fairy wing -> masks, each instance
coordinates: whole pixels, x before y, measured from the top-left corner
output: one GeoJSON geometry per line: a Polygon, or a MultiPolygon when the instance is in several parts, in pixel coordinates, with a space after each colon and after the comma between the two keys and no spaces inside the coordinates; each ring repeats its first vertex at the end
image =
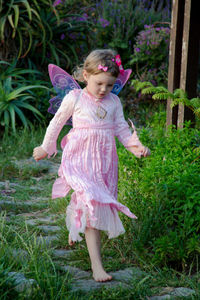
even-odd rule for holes
{"type": "Polygon", "coordinates": [[[126,83],[129,78],[131,73],[132,73],[132,70],[131,69],[127,69],[126,71],[125,69],[123,75],[120,73],[115,83],[111,92],[117,95],[119,94],[119,93],[122,89],[126,83]]]}
{"type": "MultiPolygon", "coordinates": [[[[76,89],[80,89],[80,87],[77,82],[73,79],[71,75],[70,75],[65,71],[59,67],[53,64],[49,64],[48,69],[50,78],[54,88],[57,94],[58,95],[49,100],[50,104],[50,107],[48,108],[48,112],[52,114],[55,114],[59,107],[65,95],[69,93],[71,90],[76,89]]],[[[66,123],[69,124],[69,122],[66,123]]]]}

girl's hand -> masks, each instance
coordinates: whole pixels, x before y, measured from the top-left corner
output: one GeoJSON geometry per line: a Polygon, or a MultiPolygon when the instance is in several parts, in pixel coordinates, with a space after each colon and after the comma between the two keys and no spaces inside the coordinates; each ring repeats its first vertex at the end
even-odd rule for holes
{"type": "Polygon", "coordinates": [[[146,147],[144,147],[142,154],[143,157],[147,157],[147,156],[151,155],[151,154],[150,150],[146,147]]]}
{"type": "Polygon", "coordinates": [[[136,146],[130,146],[132,147],[127,147],[127,151],[128,150],[133,153],[136,157],[140,158],[142,157],[146,157],[150,155],[151,154],[149,149],[147,147],[141,146],[140,147],[136,146]]]}
{"type": "Polygon", "coordinates": [[[35,148],[34,147],[33,154],[33,158],[37,161],[38,161],[46,157],[47,155],[46,151],[44,151],[44,149],[40,146],[35,148]]]}

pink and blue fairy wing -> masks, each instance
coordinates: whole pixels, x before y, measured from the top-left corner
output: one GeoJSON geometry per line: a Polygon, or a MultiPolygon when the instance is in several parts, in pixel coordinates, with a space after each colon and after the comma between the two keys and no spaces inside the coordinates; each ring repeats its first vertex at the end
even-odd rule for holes
{"type": "MultiPolygon", "coordinates": [[[[77,82],[73,79],[71,75],[70,75],[65,71],[59,67],[55,65],[51,64],[49,64],[48,69],[50,78],[57,95],[49,100],[50,104],[50,107],[48,108],[48,112],[52,114],[55,114],[58,109],[59,108],[64,97],[67,94],[72,90],[75,89],[80,89],[80,87],[77,82]]],[[[71,120],[68,120],[66,124],[71,125],[71,120]]]]}
{"type": "Polygon", "coordinates": [[[126,83],[129,78],[132,71],[131,69],[126,69],[128,70],[124,70],[124,74],[123,75],[120,73],[115,83],[111,92],[117,95],[118,95],[126,83]]]}

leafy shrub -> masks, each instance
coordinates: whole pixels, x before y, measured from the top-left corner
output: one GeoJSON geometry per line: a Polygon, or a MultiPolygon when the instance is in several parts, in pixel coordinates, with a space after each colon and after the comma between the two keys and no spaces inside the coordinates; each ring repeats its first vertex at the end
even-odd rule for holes
{"type": "Polygon", "coordinates": [[[149,81],[156,85],[162,83],[162,84],[166,83],[167,77],[167,72],[168,64],[167,60],[168,56],[169,38],[170,31],[168,27],[159,27],[152,25],[145,25],[143,30],[138,34],[136,38],[136,42],[134,46],[134,52],[131,56],[130,64],[133,65],[136,72],[136,77],[143,81],[149,81]]]}
{"type": "Polygon", "coordinates": [[[200,98],[195,98],[189,99],[187,98],[187,94],[184,90],[180,89],[176,89],[172,94],[166,87],[160,86],[155,87],[151,82],[146,82],[148,81],[141,82],[137,80],[132,80],[131,84],[133,85],[136,91],[137,92],[142,91],[140,92],[144,95],[152,95],[152,99],[157,100],[166,100],[170,99],[171,101],[171,107],[173,107],[179,104],[182,104],[186,106],[191,109],[198,118],[200,118],[200,98]]]}
{"type": "Polygon", "coordinates": [[[91,7],[91,12],[88,13],[93,16],[94,23],[97,27],[95,31],[95,42],[97,47],[109,47],[117,49],[120,53],[122,55],[123,61],[128,62],[133,48],[134,42],[138,32],[142,30],[144,24],[152,24],[156,22],[163,21],[169,21],[170,15],[170,9],[167,2],[165,5],[164,1],[160,1],[161,6],[157,6],[154,1],[146,1],[144,0],[140,1],[134,0],[136,1],[123,1],[117,0],[113,1],[99,0],[96,2],[96,6],[91,7]]]}
{"type": "MultiPolygon", "coordinates": [[[[60,61],[68,67],[72,67],[72,62],[78,61],[78,57],[70,35],[74,33],[84,33],[87,37],[90,32],[90,25],[88,21],[81,19],[81,11],[79,6],[78,13],[69,12],[69,10],[67,6],[61,4],[57,6],[52,4],[51,1],[42,0],[40,2],[36,0],[32,2],[28,0],[10,0],[1,2],[0,9],[0,25],[1,29],[0,34],[0,42],[1,46],[0,59],[10,61],[17,57],[17,59],[24,58],[20,61],[23,65],[27,61],[27,57],[40,66],[43,64],[47,64],[51,61],[60,64],[60,61]]],[[[76,47],[78,48],[83,41],[76,40],[76,47]]]]}
{"type": "Polygon", "coordinates": [[[38,71],[31,70],[27,69],[25,70],[17,68],[8,63],[1,61],[0,67],[1,72],[0,77],[0,124],[4,129],[7,134],[10,128],[10,127],[15,134],[16,130],[16,124],[20,121],[25,128],[31,123],[29,118],[26,116],[25,111],[30,112],[38,120],[42,119],[43,117],[41,113],[34,106],[30,104],[30,100],[34,99],[30,92],[31,89],[47,89],[46,87],[38,84],[36,85],[29,85],[27,80],[23,75],[28,73],[31,74],[38,73],[38,71]]]}
{"type": "Polygon", "coordinates": [[[143,129],[140,133],[141,141],[151,149],[151,157],[140,160],[137,160],[125,154],[121,154],[120,169],[120,178],[119,187],[121,199],[126,199],[130,208],[137,216],[139,220],[128,225],[126,229],[133,237],[132,246],[139,256],[149,260],[158,266],[170,266],[178,270],[183,270],[197,262],[200,255],[200,210],[199,206],[200,194],[200,167],[199,152],[195,151],[200,147],[200,136],[198,130],[189,128],[187,123],[184,129],[178,130],[172,130],[164,134],[163,129],[155,126],[151,123],[151,129],[143,129]],[[122,186],[126,186],[125,190],[122,186]]]}

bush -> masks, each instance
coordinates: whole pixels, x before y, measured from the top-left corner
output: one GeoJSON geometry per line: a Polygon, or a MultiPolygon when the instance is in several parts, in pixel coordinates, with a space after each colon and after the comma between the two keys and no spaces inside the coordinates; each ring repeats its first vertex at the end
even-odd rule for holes
{"type": "Polygon", "coordinates": [[[132,54],[133,48],[137,34],[142,30],[144,24],[152,24],[156,22],[169,21],[170,17],[170,5],[164,1],[160,1],[160,5],[156,5],[156,1],[144,1],[146,0],[139,1],[135,0],[135,1],[130,0],[126,1],[117,0],[113,1],[100,0],[96,1],[96,6],[92,6],[91,10],[88,13],[93,17],[93,21],[96,26],[95,33],[94,31],[95,36],[94,43],[95,47],[104,48],[104,47],[109,48],[108,47],[116,49],[121,55],[124,63],[129,64],[130,55],[132,54]]]}
{"type": "Polygon", "coordinates": [[[134,67],[136,75],[135,77],[143,81],[149,81],[156,85],[161,84],[166,84],[167,80],[168,58],[169,36],[171,30],[167,27],[160,27],[152,25],[145,25],[143,30],[138,34],[136,38],[136,42],[134,46],[134,52],[131,56],[130,64],[134,67]]]}
{"type": "Polygon", "coordinates": [[[30,119],[35,118],[40,121],[44,118],[40,111],[36,109],[33,102],[35,99],[33,92],[31,95],[31,89],[36,89],[39,91],[43,89],[48,89],[43,85],[41,85],[39,81],[35,84],[29,84],[29,80],[27,78],[27,73],[34,78],[34,75],[40,72],[31,69],[27,69],[23,70],[15,67],[15,63],[11,64],[0,60],[0,125],[0,131],[2,127],[7,134],[11,130],[15,133],[17,124],[21,124],[25,127],[27,127],[31,124],[30,119]]]}
{"type": "Polygon", "coordinates": [[[140,136],[143,143],[151,149],[151,157],[140,160],[137,160],[121,152],[120,163],[120,180],[119,185],[120,195],[120,199],[126,199],[130,208],[137,216],[139,220],[128,225],[126,229],[132,238],[132,251],[136,251],[139,257],[149,261],[157,266],[170,266],[178,270],[184,270],[191,265],[191,268],[195,266],[200,255],[200,210],[199,206],[200,192],[200,166],[199,153],[200,139],[199,130],[188,128],[187,123],[185,128],[180,130],[172,130],[164,134],[162,127],[155,128],[152,123],[152,129],[145,129],[140,132],[140,136]]]}
{"type": "Polygon", "coordinates": [[[90,32],[91,26],[87,19],[82,19],[82,12],[80,7],[76,9],[76,13],[72,9],[69,13],[69,7],[63,4],[63,1],[56,1],[60,3],[53,5],[52,2],[44,0],[40,1],[19,0],[11,0],[7,1],[1,1],[0,9],[1,13],[0,20],[1,27],[0,38],[1,51],[0,52],[0,59],[11,61],[16,57],[22,65],[27,65],[28,59],[37,64],[38,68],[47,65],[49,62],[58,64],[62,63],[67,68],[73,67],[73,63],[79,61],[76,49],[80,49],[82,44],[87,45],[87,39],[83,40],[83,37],[89,36],[90,32]],[[73,33],[78,34],[80,38],[76,41],[76,45],[74,45],[72,37],[73,33]]]}

